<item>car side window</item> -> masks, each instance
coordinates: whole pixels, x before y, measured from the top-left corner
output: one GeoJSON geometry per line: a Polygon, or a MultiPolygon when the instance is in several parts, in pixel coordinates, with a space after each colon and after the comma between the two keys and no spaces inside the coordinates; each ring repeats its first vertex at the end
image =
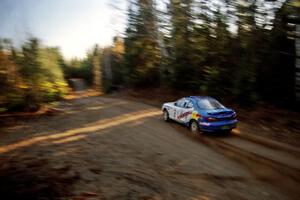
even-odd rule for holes
{"type": "Polygon", "coordinates": [[[193,108],[193,104],[189,99],[186,105],[186,108],[193,108]]]}
{"type": "Polygon", "coordinates": [[[187,108],[187,104],[188,106],[189,100],[187,99],[185,99],[183,103],[183,107],[182,105],[183,108],[187,108]]]}
{"type": "Polygon", "coordinates": [[[180,99],[176,102],[176,106],[179,107],[183,107],[184,105],[185,99],[183,98],[181,99],[180,99]]]}
{"type": "Polygon", "coordinates": [[[180,99],[175,102],[175,106],[179,106],[181,99],[180,99]]]}

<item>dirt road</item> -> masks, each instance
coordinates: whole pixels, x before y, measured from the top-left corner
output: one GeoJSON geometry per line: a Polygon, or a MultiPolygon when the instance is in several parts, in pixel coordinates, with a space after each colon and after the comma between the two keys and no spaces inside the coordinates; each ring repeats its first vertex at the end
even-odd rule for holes
{"type": "Polygon", "coordinates": [[[300,199],[300,163],[299,154],[271,148],[235,135],[227,136],[201,134],[194,136],[184,127],[175,123],[165,123],[161,117],[161,111],[157,108],[140,103],[128,100],[104,97],[86,97],[66,102],[62,105],[63,111],[53,115],[21,120],[1,130],[0,141],[0,192],[5,199],[150,199],[190,200],[197,199],[203,200],[260,199],[300,199]]]}

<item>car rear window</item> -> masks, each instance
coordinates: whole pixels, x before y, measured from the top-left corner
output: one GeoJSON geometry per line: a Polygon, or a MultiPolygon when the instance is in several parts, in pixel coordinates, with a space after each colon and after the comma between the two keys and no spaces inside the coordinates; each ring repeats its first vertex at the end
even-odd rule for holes
{"type": "Polygon", "coordinates": [[[216,109],[225,108],[223,105],[216,100],[214,99],[200,99],[197,101],[197,105],[198,105],[200,109],[207,110],[212,110],[216,109]]]}

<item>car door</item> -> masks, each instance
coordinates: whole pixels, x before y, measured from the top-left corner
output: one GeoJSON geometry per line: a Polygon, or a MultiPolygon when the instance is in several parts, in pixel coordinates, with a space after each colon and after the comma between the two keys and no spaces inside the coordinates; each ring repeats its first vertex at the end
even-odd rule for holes
{"type": "Polygon", "coordinates": [[[180,113],[177,117],[177,118],[181,123],[185,123],[189,122],[189,120],[191,117],[193,109],[193,105],[191,101],[187,98],[186,98],[183,103],[181,108],[180,113]]]}
{"type": "Polygon", "coordinates": [[[183,111],[183,108],[185,100],[184,98],[180,99],[174,104],[174,112],[173,119],[179,122],[180,122],[180,117],[183,111]]]}
{"type": "Polygon", "coordinates": [[[189,99],[187,99],[187,103],[185,104],[184,115],[183,122],[186,123],[187,123],[191,120],[192,116],[192,115],[194,108],[193,102],[189,99]]]}
{"type": "Polygon", "coordinates": [[[186,115],[188,114],[187,112],[187,108],[186,108],[188,103],[188,99],[184,98],[180,103],[177,109],[177,121],[179,121],[181,123],[185,123],[186,115]]]}
{"type": "Polygon", "coordinates": [[[178,103],[178,101],[168,104],[167,109],[167,110],[169,114],[169,118],[175,120],[176,118],[176,106],[178,103]]]}

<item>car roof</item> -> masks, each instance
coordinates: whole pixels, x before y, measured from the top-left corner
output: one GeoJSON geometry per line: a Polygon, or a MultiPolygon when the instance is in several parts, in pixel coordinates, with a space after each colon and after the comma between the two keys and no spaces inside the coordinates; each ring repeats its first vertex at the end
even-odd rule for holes
{"type": "Polygon", "coordinates": [[[190,96],[187,98],[195,99],[193,100],[206,99],[215,99],[213,97],[207,96],[190,96]]]}

